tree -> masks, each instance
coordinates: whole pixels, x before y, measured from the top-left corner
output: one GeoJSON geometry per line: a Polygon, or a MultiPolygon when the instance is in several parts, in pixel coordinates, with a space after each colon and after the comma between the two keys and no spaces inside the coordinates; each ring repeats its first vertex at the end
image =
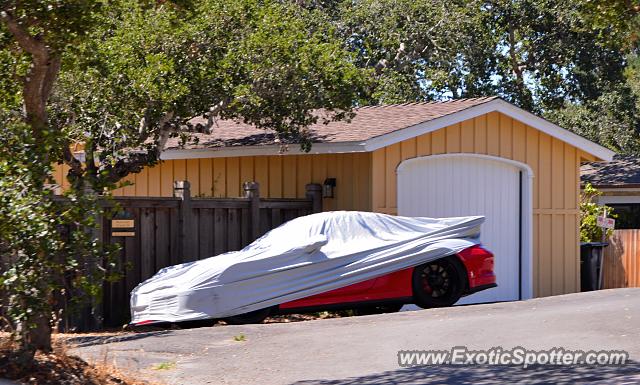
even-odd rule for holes
{"type": "Polygon", "coordinates": [[[491,68],[495,63],[491,33],[479,27],[480,23],[478,9],[467,1],[362,0],[354,2],[342,2],[337,5],[339,12],[326,11],[326,7],[336,7],[332,2],[323,9],[330,14],[337,14],[338,19],[334,20],[351,50],[357,53],[359,65],[365,68],[373,68],[376,72],[376,82],[367,98],[367,102],[375,104],[439,99],[446,96],[456,98],[491,93],[494,87],[491,83],[491,68]]]}
{"type": "MultiPolygon", "coordinates": [[[[609,48],[615,49],[615,54],[622,58],[622,67],[611,71],[607,81],[601,82],[601,86],[596,88],[597,92],[585,97],[564,100],[561,105],[545,110],[545,117],[615,151],[625,154],[640,155],[640,94],[637,52],[637,37],[640,3],[632,1],[604,0],[582,2],[578,14],[585,28],[591,28],[599,33],[598,40],[605,36],[607,41],[616,43],[609,48]]],[[[589,57],[588,50],[584,57],[589,57]]],[[[606,75],[601,79],[607,79],[606,75]]]]}
{"type": "Polygon", "coordinates": [[[61,282],[64,272],[78,259],[83,260],[92,252],[84,253],[94,241],[81,245],[86,239],[81,231],[64,240],[58,225],[89,224],[85,213],[80,216],[77,210],[85,205],[77,205],[61,212],[54,204],[45,185],[51,171],[51,161],[72,157],[68,148],[59,146],[60,132],[50,125],[47,104],[61,67],[63,52],[81,40],[99,7],[98,3],[78,1],[5,1],[0,8],[0,60],[3,80],[0,84],[0,113],[2,132],[2,149],[0,153],[0,184],[2,188],[0,195],[0,255],[2,263],[0,287],[6,296],[7,313],[16,328],[14,334],[22,347],[24,360],[30,359],[36,349],[51,350],[51,304],[55,287],[62,287],[61,282]],[[66,247],[77,246],[77,256],[66,247]]]}
{"type": "Polygon", "coordinates": [[[0,153],[0,185],[5,189],[0,195],[0,250],[4,264],[0,286],[10,297],[8,314],[18,327],[17,335],[27,358],[37,349],[50,350],[50,315],[56,295],[67,281],[82,292],[94,294],[104,276],[102,258],[107,253],[86,230],[96,226],[93,216],[100,213],[95,194],[114,187],[122,177],[156,163],[169,138],[178,136],[182,141],[197,140],[197,133],[214,129],[216,118],[237,118],[275,132],[281,142],[300,142],[307,149],[311,140],[304,129],[313,122],[349,118],[354,102],[367,84],[365,71],[359,70],[323,14],[288,3],[252,0],[230,1],[81,1],[33,0],[4,2],[0,7],[0,80],[1,93],[0,106],[4,149],[0,153]],[[59,207],[47,187],[53,162],[63,162],[70,166],[68,198],[75,204],[59,207]],[[73,142],[84,143],[85,161],[76,158],[69,148],[73,142]],[[200,114],[209,119],[205,126],[194,126],[189,119],[200,114]],[[69,229],[69,235],[61,236],[60,227],[69,229]],[[81,272],[68,278],[70,269],[81,272]],[[329,113],[318,117],[319,108],[329,113]]]}
{"type": "Polygon", "coordinates": [[[374,104],[493,95],[498,95],[519,106],[547,118],[615,150],[632,153],[638,151],[637,94],[629,83],[629,63],[634,57],[638,7],[638,1],[600,0],[559,2],[547,0],[483,0],[423,1],[360,0],[346,1],[309,2],[306,7],[323,10],[332,19],[352,51],[357,54],[359,66],[376,70],[375,85],[364,99],[368,103],[374,104]]]}
{"type": "Polygon", "coordinates": [[[576,133],[586,138],[618,152],[626,154],[640,154],[640,111],[638,107],[638,94],[633,93],[624,82],[613,91],[606,92],[594,100],[589,100],[579,103],[566,102],[562,107],[555,110],[548,110],[544,116],[563,127],[567,127],[576,133]]]}
{"type": "Polygon", "coordinates": [[[49,156],[43,150],[52,150],[33,136],[30,127],[18,116],[8,116],[3,110],[1,117],[0,146],[0,292],[2,296],[2,315],[10,318],[13,327],[14,336],[22,348],[21,363],[27,363],[32,357],[35,349],[47,350],[51,349],[51,318],[56,297],[73,291],[75,304],[99,292],[103,278],[112,277],[111,248],[100,245],[87,229],[95,227],[96,203],[94,198],[71,190],[66,195],[72,203],[62,206],[53,199],[53,192],[43,184],[42,175],[50,175],[52,166],[44,160],[49,156]]]}
{"type": "Polygon", "coordinates": [[[308,149],[305,127],[319,120],[346,119],[365,84],[365,78],[322,14],[285,3],[245,0],[240,1],[200,1],[189,7],[149,5],[125,2],[113,8],[98,21],[101,25],[79,49],[73,67],[62,72],[54,103],[56,124],[66,129],[70,137],[85,144],[86,167],[75,161],[70,174],[72,179],[84,179],[101,188],[156,162],[170,137],[179,137],[184,141],[198,139],[187,134],[215,130],[215,118],[240,119],[259,127],[273,131],[282,143],[300,142],[308,149]],[[208,124],[194,127],[189,121],[198,114],[208,117],[208,124]],[[313,113],[321,108],[330,115],[318,116],[313,113]]]}

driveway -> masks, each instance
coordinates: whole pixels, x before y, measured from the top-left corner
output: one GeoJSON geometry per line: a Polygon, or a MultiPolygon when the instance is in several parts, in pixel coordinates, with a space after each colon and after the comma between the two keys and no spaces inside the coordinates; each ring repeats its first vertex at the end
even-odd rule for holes
{"type": "Polygon", "coordinates": [[[507,349],[519,346],[529,349],[548,349],[559,346],[567,349],[598,350],[611,349],[628,351],[632,360],[640,363],[640,289],[617,289],[560,296],[517,302],[454,307],[379,315],[289,323],[239,326],[225,326],[135,334],[113,337],[79,337],[71,340],[78,345],[73,351],[85,359],[114,362],[121,368],[170,384],[381,384],[416,384],[428,382],[484,384],[506,382],[546,383],[553,382],[594,382],[603,383],[640,382],[640,365],[633,362],[624,366],[589,367],[585,366],[570,367],[550,366],[527,368],[499,366],[426,366],[415,368],[399,368],[397,354],[399,350],[451,349],[456,346],[465,346],[471,349],[487,349],[498,346],[507,349]]]}

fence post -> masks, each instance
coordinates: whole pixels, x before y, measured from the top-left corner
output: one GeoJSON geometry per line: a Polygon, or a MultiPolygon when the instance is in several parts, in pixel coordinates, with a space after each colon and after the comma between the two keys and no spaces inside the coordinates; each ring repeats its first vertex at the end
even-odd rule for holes
{"type": "Polygon", "coordinates": [[[250,199],[250,206],[251,228],[251,239],[253,240],[257,239],[260,235],[260,201],[259,182],[243,182],[244,197],[250,199]]]}
{"type": "Polygon", "coordinates": [[[322,186],[319,184],[308,184],[305,186],[306,190],[306,197],[312,201],[312,212],[317,213],[322,212],[322,186]]]}
{"type": "Polygon", "coordinates": [[[183,262],[193,261],[197,259],[193,239],[193,221],[191,203],[190,183],[187,181],[174,181],[174,197],[181,199],[178,218],[179,222],[179,259],[183,262]]]}

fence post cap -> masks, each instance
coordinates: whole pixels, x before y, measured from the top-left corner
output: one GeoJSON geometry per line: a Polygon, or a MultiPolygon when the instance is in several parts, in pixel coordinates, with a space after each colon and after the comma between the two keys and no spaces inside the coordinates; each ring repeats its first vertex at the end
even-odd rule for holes
{"type": "Polygon", "coordinates": [[[322,191],[322,187],[320,184],[314,183],[310,183],[312,184],[307,184],[306,187],[305,185],[306,191],[322,191]]]}
{"type": "Polygon", "coordinates": [[[174,181],[174,188],[177,189],[189,189],[190,187],[190,182],[185,180],[183,181],[174,181]]]}

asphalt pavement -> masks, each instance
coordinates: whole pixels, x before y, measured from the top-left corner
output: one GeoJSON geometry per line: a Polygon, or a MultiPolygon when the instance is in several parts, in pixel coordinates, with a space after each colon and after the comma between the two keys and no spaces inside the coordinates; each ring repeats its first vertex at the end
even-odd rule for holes
{"type": "Polygon", "coordinates": [[[518,383],[640,383],[640,289],[616,289],[543,298],[517,302],[464,306],[387,314],[289,323],[214,327],[127,334],[113,337],[76,337],[69,340],[78,346],[72,351],[86,359],[114,363],[121,369],[168,384],[293,384],[308,385],[331,384],[518,383]],[[448,350],[457,346],[464,346],[471,350],[499,347],[506,350],[516,347],[539,350],[557,347],[572,350],[627,350],[632,361],[623,366],[535,366],[524,369],[520,366],[461,365],[434,365],[406,368],[398,365],[398,350],[448,350]]]}

